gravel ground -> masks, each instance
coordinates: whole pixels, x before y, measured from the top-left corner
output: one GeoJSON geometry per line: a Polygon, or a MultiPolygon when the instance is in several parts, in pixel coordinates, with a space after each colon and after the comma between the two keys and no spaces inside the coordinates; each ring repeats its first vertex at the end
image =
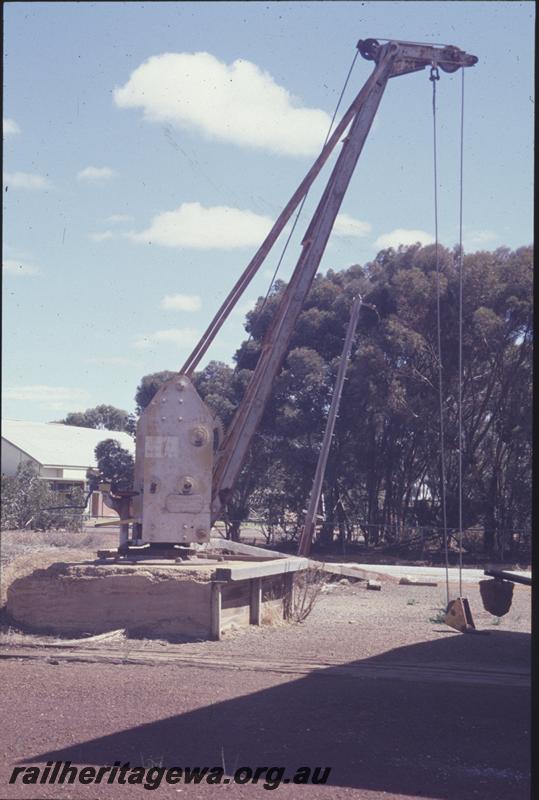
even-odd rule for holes
{"type": "MultiPolygon", "coordinates": [[[[506,633],[528,633],[531,629],[531,591],[527,586],[515,585],[511,611],[502,618],[493,617],[483,609],[478,587],[469,584],[464,587],[465,596],[469,599],[476,628],[489,633],[481,636],[463,636],[443,624],[442,616],[446,603],[446,589],[443,583],[435,587],[398,585],[393,579],[383,579],[381,592],[366,590],[364,582],[350,582],[346,579],[326,584],[311,614],[304,622],[227,631],[220,642],[202,641],[173,645],[163,641],[118,638],[107,641],[107,646],[125,650],[128,646],[172,651],[192,655],[230,656],[246,654],[253,658],[263,659],[276,654],[284,658],[310,660],[316,662],[341,663],[380,656],[406,661],[410,654],[406,648],[413,647],[410,658],[416,661],[487,664],[514,663],[514,655],[505,645],[506,633]]],[[[58,637],[25,635],[9,629],[0,636],[0,643],[11,645],[58,641],[58,637]]],[[[457,584],[450,584],[450,598],[457,597],[457,584]]]]}
{"type": "MultiPolygon", "coordinates": [[[[323,800],[354,797],[369,800],[430,797],[445,800],[522,800],[529,797],[529,692],[525,685],[511,683],[512,676],[525,673],[529,665],[530,589],[516,585],[511,612],[499,621],[483,611],[477,587],[465,586],[480,635],[460,635],[439,622],[440,609],[445,605],[445,587],[400,586],[388,579],[380,592],[367,591],[363,583],[336,582],[327,586],[310,617],[303,623],[230,632],[219,642],[165,643],[119,639],[106,642],[105,652],[129,656],[130,648],[156,658],[155,665],[64,662],[39,645],[52,637],[25,637],[8,632],[4,654],[23,643],[38,645],[28,649],[38,660],[4,660],[3,705],[6,721],[3,732],[4,767],[0,777],[2,799],[94,800],[148,795],[148,790],[131,785],[28,787],[6,783],[12,768],[18,763],[70,760],[75,764],[106,765],[118,760],[136,766],[224,765],[230,774],[237,766],[282,765],[291,773],[300,765],[333,767],[327,786],[281,786],[275,791],[287,797],[323,800]],[[157,656],[173,659],[178,663],[159,663],[157,656]],[[304,664],[319,665],[306,675],[304,664]]],[[[230,784],[159,786],[156,797],[210,797],[223,791],[235,798],[267,796],[268,788],[230,784]]],[[[89,643],[82,648],[91,655],[89,643]]]]}
{"type": "MultiPolygon", "coordinates": [[[[392,582],[384,582],[380,592],[366,590],[364,582],[353,584],[346,582],[328,584],[311,614],[304,623],[268,628],[252,628],[230,634],[220,642],[208,642],[183,645],[184,652],[226,654],[243,653],[262,658],[277,653],[284,657],[345,662],[383,655],[404,659],[408,657],[405,650],[395,651],[400,648],[415,647],[411,659],[418,660],[420,651],[424,653],[422,659],[435,662],[450,660],[483,663],[513,663],[513,655],[496,642],[503,640],[502,632],[529,632],[531,627],[530,592],[529,587],[515,586],[513,603],[509,614],[502,618],[495,618],[483,610],[478,588],[466,586],[466,591],[477,628],[488,631],[489,635],[464,637],[443,624],[440,615],[446,605],[445,586],[429,587],[401,586],[392,582]]],[[[457,586],[450,585],[450,597],[457,596],[457,586]]]]}

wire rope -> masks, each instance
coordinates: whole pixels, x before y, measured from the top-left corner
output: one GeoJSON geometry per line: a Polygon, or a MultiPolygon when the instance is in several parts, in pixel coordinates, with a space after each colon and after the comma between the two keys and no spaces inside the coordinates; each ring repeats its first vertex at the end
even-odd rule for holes
{"type": "Polygon", "coordinates": [[[437,66],[432,66],[430,74],[430,80],[432,84],[433,143],[434,208],[435,246],[436,280],[437,340],[438,378],[439,410],[440,445],[440,490],[442,514],[443,543],[444,547],[447,603],[449,606],[449,569],[447,525],[446,490],[445,457],[445,440],[443,406],[443,384],[441,334],[441,304],[439,242],[438,221],[438,184],[437,161],[437,125],[436,102],[436,84],[439,79],[439,72],[437,66]]]}
{"type": "Polygon", "coordinates": [[[462,406],[463,362],[463,169],[464,149],[463,145],[464,137],[464,77],[465,71],[462,67],[461,88],[460,142],[459,206],[459,268],[458,272],[459,288],[459,305],[458,338],[459,343],[458,362],[458,523],[459,529],[458,533],[459,551],[459,595],[462,596],[462,569],[463,547],[463,507],[462,484],[462,463],[463,433],[462,406]]]}

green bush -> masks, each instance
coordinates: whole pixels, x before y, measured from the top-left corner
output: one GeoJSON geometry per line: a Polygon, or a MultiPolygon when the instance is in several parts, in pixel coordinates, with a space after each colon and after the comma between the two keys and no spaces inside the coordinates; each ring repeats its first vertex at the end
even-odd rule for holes
{"type": "Polygon", "coordinates": [[[82,527],[84,492],[82,488],[77,488],[71,491],[68,497],[50,489],[47,481],[40,479],[36,467],[28,461],[19,465],[16,475],[12,477],[2,476],[1,494],[2,498],[0,526],[2,530],[28,528],[34,530],[68,529],[74,531],[80,531],[82,527]],[[63,506],[72,506],[75,508],[63,508],[63,506]]]}

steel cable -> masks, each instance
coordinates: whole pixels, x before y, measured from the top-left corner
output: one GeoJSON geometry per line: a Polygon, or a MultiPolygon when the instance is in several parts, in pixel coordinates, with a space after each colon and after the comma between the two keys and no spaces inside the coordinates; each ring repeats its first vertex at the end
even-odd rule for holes
{"type": "Polygon", "coordinates": [[[464,119],[464,68],[462,68],[461,91],[460,147],[459,203],[459,313],[458,334],[459,342],[458,365],[458,495],[459,555],[459,595],[462,596],[462,567],[463,545],[463,513],[462,490],[462,449],[463,445],[462,404],[463,360],[463,161],[464,119]]]}
{"type": "Polygon", "coordinates": [[[436,286],[437,332],[438,387],[439,402],[440,454],[440,492],[442,512],[442,523],[445,563],[447,604],[449,604],[449,567],[447,525],[446,491],[445,456],[445,443],[443,401],[442,350],[441,343],[441,304],[439,242],[438,223],[438,187],[437,164],[437,127],[436,104],[436,84],[439,79],[439,72],[437,66],[431,67],[430,79],[433,88],[432,97],[433,127],[433,164],[434,186],[434,216],[435,238],[436,286]]]}

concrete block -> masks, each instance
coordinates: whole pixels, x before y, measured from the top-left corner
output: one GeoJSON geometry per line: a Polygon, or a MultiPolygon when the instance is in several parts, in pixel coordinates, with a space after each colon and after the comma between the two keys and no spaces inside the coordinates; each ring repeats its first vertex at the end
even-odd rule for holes
{"type": "Polygon", "coordinates": [[[211,596],[210,567],[205,571],[174,569],[161,569],[157,566],[69,564],[55,564],[14,581],[7,592],[7,611],[12,620],[27,629],[38,632],[61,634],[83,633],[98,634],[123,628],[141,635],[166,638],[183,637],[206,638],[211,635],[211,596]]]}
{"type": "Polygon", "coordinates": [[[283,620],[285,594],[292,589],[284,584],[291,573],[249,578],[254,565],[240,562],[234,566],[246,577],[223,582],[216,580],[216,566],[202,561],[198,563],[153,562],[127,563],[57,563],[14,581],[7,591],[7,613],[14,623],[29,631],[38,633],[99,635],[120,629],[137,636],[168,639],[219,639],[226,629],[264,623],[268,614],[275,624],[283,620]]]}

